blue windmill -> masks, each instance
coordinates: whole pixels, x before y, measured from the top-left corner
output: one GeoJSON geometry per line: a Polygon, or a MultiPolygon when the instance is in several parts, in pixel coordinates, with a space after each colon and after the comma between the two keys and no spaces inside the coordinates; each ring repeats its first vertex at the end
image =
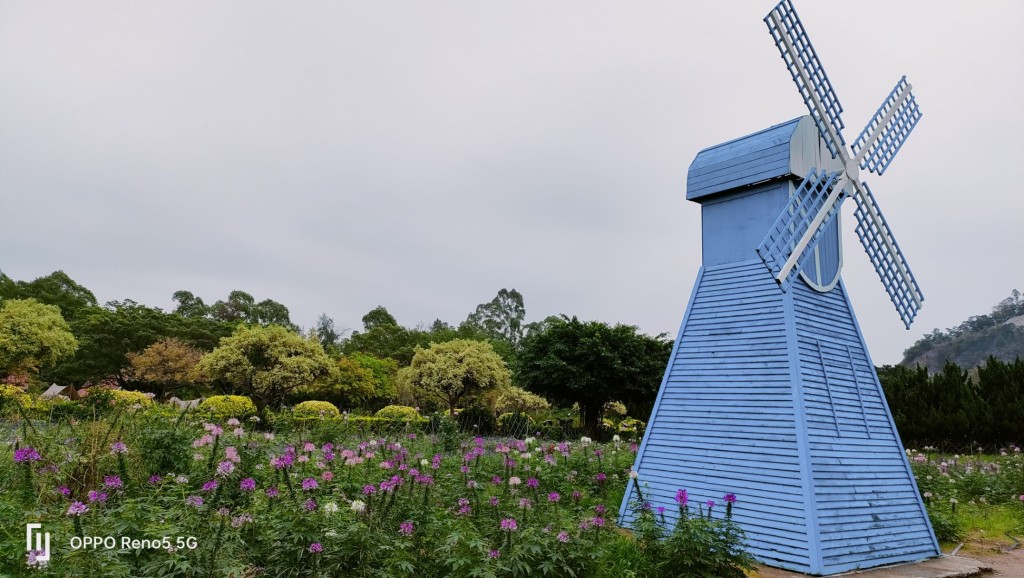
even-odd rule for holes
{"type": "Polygon", "coordinates": [[[686,198],[701,204],[703,228],[701,268],[634,466],[639,481],[630,483],[620,511],[620,520],[628,526],[635,518],[630,503],[638,498],[636,483],[647,486],[642,497],[674,517],[676,490],[686,488],[694,500],[720,500],[727,491],[740,496],[734,517],[745,529],[749,550],[765,564],[820,575],[932,557],[941,554],[840,274],[842,266],[840,209],[847,198],[855,198],[856,232],[904,324],[909,328],[924,298],[860,170],[883,174],[922,115],[904,76],[848,150],[843,134],[842,108],[790,0],[781,1],[764,20],[811,114],[701,151],[689,167],[686,198]]]}

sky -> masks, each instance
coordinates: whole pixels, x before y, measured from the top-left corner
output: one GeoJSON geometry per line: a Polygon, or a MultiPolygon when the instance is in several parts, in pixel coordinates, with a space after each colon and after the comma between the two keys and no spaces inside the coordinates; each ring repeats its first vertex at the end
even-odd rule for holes
{"type": "MultiPolygon", "coordinates": [[[[676,335],[700,264],[700,206],[685,200],[686,170],[699,150],[807,113],[762,20],[774,2],[453,1],[295,2],[238,1],[68,2],[5,0],[0,9],[0,271],[25,281],[62,269],[103,301],[129,299],[170,310],[174,291],[186,288],[211,304],[236,289],[286,304],[294,322],[309,328],[324,311],[342,327],[357,329],[366,311],[383,304],[407,327],[440,319],[456,324],[503,287],[522,292],[529,322],[558,313],[637,326],[646,333],[676,335]]],[[[852,141],[903,73],[912,84],[924,117],[884,176],[867,179],[927,299],[914,325],[906,331],[849,226],[844,230],[844,279],[875,364],[895,363],[920,335],[986,312],[1015,288],[1024,290],[1024,106],[1024,3],[930,1],[834,3],[796,0],[796,7],[843,105],[847,139],[852,141]]],[[[853,202],[846,204],[844,223],[852,223],[853,202]]]]}

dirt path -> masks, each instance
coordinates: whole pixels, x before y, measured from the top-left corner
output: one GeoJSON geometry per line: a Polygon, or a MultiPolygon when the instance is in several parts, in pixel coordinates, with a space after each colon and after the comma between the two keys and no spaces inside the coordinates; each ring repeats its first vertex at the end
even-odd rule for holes
{"type": "Polygon", "coordinates": [[[982,541],[975,541],[966,544],[958,553],[958,555],[965,556],[984,562],[993,568],[993,573],[988,576],[1006,578],[1024,578],[1024,546],[1009,551],[1005,541],[996,542],[982,541]]]}

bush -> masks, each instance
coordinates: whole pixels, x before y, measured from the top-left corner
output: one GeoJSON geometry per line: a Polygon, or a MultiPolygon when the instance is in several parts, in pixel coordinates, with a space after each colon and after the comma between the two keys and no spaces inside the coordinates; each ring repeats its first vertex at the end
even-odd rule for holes
{"type": "Polygon", "coordinates": [[[130,407],[137,404],[143,406],[151,405],[153,402],[151,397],[140,391],[122,390],[111,389],[110,392],[112,400],[112,404],[119,407],[130,407]]]}
{"type": "Polygon", "coordinates": [[[19,402],[23,408],[27,408],[31,402],[31,397],[20,388],[9,384],[0,384],[0,417],[11,415],[12,416],[18,413],[17,406],[19,402]]]}
{"type": "Polygon", "coordinates": [[[493,435],[497,428],[497,423],[493,413],[488,408],[477,406],[462,409],[455,418],[461,430],[479,435],[486,436],[493,435]]]}
{"type": "Polygon", "coordinates": [[[955,514],[940,511],[932,508],[928,508],[928,515],[937,539],[941,542],[949,543],[959,541],[963,536],[963,531],[961,523],[955,514]]]}
{"type": "Polygon", "coordinates": [[[515,386],[504,389],[498,396],[496,401],[495,408],[499,413],[528,412],[536,412],[546,410],[550,408],[550,403],[543,397],[515,386]]]}
{"type": "Polygon", "coordinates": [[[407,406],[393,405],[389,405],[376,412],[374,417],[389,420],[398,420],[413,421],[420,420],[421,416],[415,408],[407,406]]]}
{"type": "Polygon", "coordinates": [[[257,410],[255,405],[249,397],[233,395],[224,395],[220,396],[212,396],[204,400],[197,409],[201,413],[209,416],[212,418],[220,420],[234,417],[239,419],[243,419],[256,414],[257,410]]]}
{"type": "Polygon", "coordinates": [[[322,418],[339,417],[340,413],[338,409],[334,404],[324,401],[311,401],[303,401],[294,407],[293,413],[296,418],[322,418]]]}

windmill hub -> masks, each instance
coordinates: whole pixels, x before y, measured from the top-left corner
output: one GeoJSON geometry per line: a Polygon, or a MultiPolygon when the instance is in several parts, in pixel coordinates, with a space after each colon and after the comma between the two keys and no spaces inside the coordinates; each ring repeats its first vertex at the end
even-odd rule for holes
{"type": "Polygon", "coordinates": [[[845,171],[848,178],[852,181],[859,181],[859,168],[858,163],[856,159],[848,159],[846,163],[845,171]]]}

